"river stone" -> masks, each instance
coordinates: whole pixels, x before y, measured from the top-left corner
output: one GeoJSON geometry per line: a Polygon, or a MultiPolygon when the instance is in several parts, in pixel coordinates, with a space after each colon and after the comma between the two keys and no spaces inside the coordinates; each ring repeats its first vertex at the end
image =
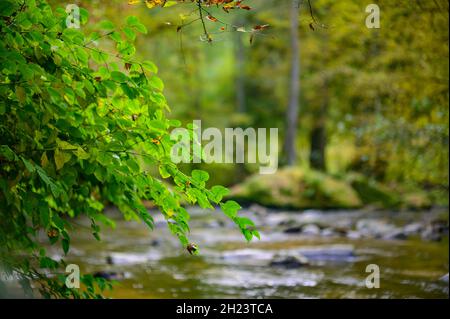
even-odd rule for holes
{"type": "Polygon", "coordinates": [[[299,256],[294,256],[290,255],[292,256],[275,256],[273,260],[270,262],[270,266],[277,267],[281,267],[290,269],[303,267],[309,264],[307,258],[301,255],[299,256]]]}
{"type": "Polygon", "coordinates": [[[404,230],[405,234],[410,235],[415,235],[420,234],[420,233],[423,229],[423,225],[420,223],[413,223],[405,226],[403,230],[404,230]]]}
{"type": "Polygon", "coordinates": [[[275,254],[271,251],[260,249],[240,249],[238,250],[225,251],[221,253],[221,257],[223,260],[240,262],[260,260],[265,260],[267,261],[272,259],[275,254]]]}
{"type": "Polygon", "coordinates": [[[223,221],[219,220],[214,220],[207,222],[203,223],[203,227],[206,228],[215,229],[219,228],[223,228],[225,225],[225,223],[223,221]]]}
{"type": "Polygon", "coordinates": [[[440,241],[444,235],[448,235],[448,222],[444,220],[437,219],[432,221],[425,227],[421,234],[422,239],[432,241],[440,241]]]}
{"type": "Polygon", "coordinates": [[[440,280],[444,282],[449,283],[449,275],[447,272],[447,274],[441,277],[440,280]]]}
{"type": "Polygon", "coordinates": [[[284,230],[283,232],[287,234],[298,234],[302,232],[302,227],[300,226],[292,226],[294,227],[290,227],[284,230]]]}
{"type": "Polygon", "coordinates": [[[354,248],[352,245],[331,245],[329,246],[316,247],[308,248],[303,248],[299,250],[300,254],[305,257],[309,260],[314,260],[319,261],[323,260],[342,261],[347,261],[351,260],[355,257],[354,248]]]}
{"type": "Polygon", "coordinates": [[[402,229],[396,229],[389,233],[384,235],[383,238],[385,240],[405,240],[409,237],[408,236],[402,229]]]}
{"type": "Polygon", "coordinates": [[[310,224],[303,227],[302,228],[302,233],[303,235],[316,236],[320,235],[320,229],[317,225],[313,224],[310,224]]]}
{"type": "Polygon", "coordinates": [[[322,236],[327,237],[333,237],[341,235],[332,228],[327,228],[325,229],[321,232],[321,234],[322,236]]]}
{"type": "Polygon", "coordinates": [[[351,231],[347,232],[347,238],[352,239],[361,239],[363,237],[361,233],[357,231],[351,231]]]}
{"type": "Polygon", "coordinates": [[[430,241],[440,241],[442,238],[441,234],[434,229],[435,228],[430,225],[429,225],[422,231],[421,236],[421,237],[423,240],[430,241]]]}
{"type": "Polygon", "coordinates": [[[146,253],[120,253],[118,252],[112,253],[108,256],[106,258],[107,263],[111,265],[129,265],[144,264],[151,260],[159,260],[161,257],[161,253],[154,249],[146,253]]]}
{"type": "Polygon", "coordinates": [[[161,246],[161,240],[157,239],[153,239],[150,243],[150,246],[154,247],[158,247],[161,246]]]}
{"type": "Polygon", "coordinates": [[[356,226],[356,230],[360,232],[363,235],[369,237],[382,238],[392,233],[398,229],[395,226],[380,220],[362,219],[357,222],[356,226]]]}
{"type": "Polygon", "coordinates": [[[112,257],[111,256],[107,256],[106,259],[106,263],[109,265],[113,265],[114,263],[114,261],[112,257]]]}

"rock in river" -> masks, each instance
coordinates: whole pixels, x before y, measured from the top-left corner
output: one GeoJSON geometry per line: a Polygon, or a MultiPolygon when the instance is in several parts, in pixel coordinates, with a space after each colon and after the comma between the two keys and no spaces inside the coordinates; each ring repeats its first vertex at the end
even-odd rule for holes
{"type": "Polygon", "coordinates": [[[339,233],[332,228],[326,228],[321,232],[321,236],[326,237],[333,237],[338,236],[341,234],[339,233]]]}
{"type": "Polygon", "coordinates": [[[274,259],[270,262],[270,266],[276,267],[289,268],[287,269],[298,268],[309,264],[308,259],[301,255],[299,256],[279,256],[279,255],[274,257],[274,259]]]}
{"type": "Polygon", "coordinates": [[[316,247],[306,248],[301,248],[299,251],[300,254],[308,259],[308,260],[313,261],[313,260],[318,261],[326,260],[333,261],[351,261],[355,259],[354,247],[351,245],[331,245],[329,246],[316,247]]]}
{"type": "Polygon", "coordinates": [[[122,280],[130,276],[126,273],[122,272],[104,271],[97,271],[99,272],[95,272],[93,275],[94,278],[102,278],[108,280],[122,280]]]}
{"type": "Polygon", "coordinates": [[[382,238],[388,235],[397,230],[395,226],[388,223],[382,220],[368,219],[362,219],[357,222],[356,226],[356,230],[361,233],[365,237],[369,237],[382,238]]]}
{"type": "Polygon", "coordinates": [[[284,230],[284,233],[289,234],[297,234],[301,233],[302,229],[302,227],[300,226],[292,226],[294,227],[290,227],[284,230]]]}
{"type": "Polygon", "coordinates": [[[414,235],[421,234],[419,233],[423,230],[423,226],[422,223],[413,223],[405,226],[403,230],[404,230],[405,234],[410,235],[414,235]]]}
{"type": "Polygon", "coordinates": [[[304,226],[302,229],[302,233],[303,235],[316,236],[320,235],[320,229],[317,225],[313,224],[311,224],[304,226]]]}
{"type": "Polygon", "coordinates": [[[404,240],[408,239],[408,235],[402,230],[400,229],[396,229],[391,232],[384,235],[383,238],[383,239],[388,240],[404,240]]]}

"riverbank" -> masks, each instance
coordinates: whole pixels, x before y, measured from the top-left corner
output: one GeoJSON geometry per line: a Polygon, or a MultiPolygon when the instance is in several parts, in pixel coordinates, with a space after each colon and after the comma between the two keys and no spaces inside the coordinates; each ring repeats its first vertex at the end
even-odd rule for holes
{"type": "Polygon", "coordinates": [[[264,206],[282,209],[300,210],[309,209],[357,209],[368,206],[379,209],[414,210],[430,209],[435,206],[448,206],[448,191],[431,191],[404,185],[385,185],[369,179],[359,173],[351,173],[341,176],[336,176],[313,170],[296,167],[280,169],[273,175],[253,175],[233,187],[229,198],[244,204],[256,203],[264,206]]]}

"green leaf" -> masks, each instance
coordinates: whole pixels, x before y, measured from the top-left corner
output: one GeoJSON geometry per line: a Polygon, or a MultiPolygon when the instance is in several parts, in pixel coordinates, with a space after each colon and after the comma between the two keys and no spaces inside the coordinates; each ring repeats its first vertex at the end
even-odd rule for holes
{"type": "Polygon", "coordinates": [[[65,238],[63,239],[62,240],[62,244],[63,250],[65,255],[67,255],[68,252],[70,248],[70,240],[65,238]]]}
{"type": "Polygon", "coordinates": [[[141,33],[146,34],[148,33],[147,29],[144,24],[139,23],[139,24],[134,25],[134,27],[137,31],[141,33]]]}
{"type": "Polygon", "coordinates": [[[234,221],[236,221],[239,227],[244,228],[248,226],[255,226],[254,222],[248,218],[244,217],[239,217],[234,221]]]}
{"type": "Polygon", "coordinates": [[[115,27],[114,23],[113,23],[109,20],[104,20],[99,23],[99,28],[106,30],[111,30],[115,29],[115,27]]]}
{"type": "Polygon", "coordinates": [[[242,208],[237,202],[230,200],[220,205],[225,215],[232,219],[233,219],[237,216],[237,212],[242,208]]]}
{"type": "Polygon", "coordinates": [[[7,159],[11,161],[19,160],[17,156],[11,149],[8,145],[1,145],[0,148],[0,155],[4,156],[7,159]]]}
{"type": "Polygon", "coordinates": [[[160,91],[163,91],[164,89],[164,84],[162,80],[158,77],[156,76],[152,76],[149,81],[151,86],[156,89],[160,91]]]}
{"type": "Polygon", "coordinates": [[[6,17],[10,16],[11,14],[17,10],[18,3],[15,1],[11,2],[10,0],[3,0],[1,1],[0,2],[0,15],[6,17]]]}
{"type": "Polygon", "coordinates": [[[128,78],[125,74],[119,71],[115,71],[111,72],[111,77],[114,81],[121,82],[119,83],[127,82],[128,78]]]}
{"type": "Polygon", "coordinates": [[[87,64],[89,59],[89,55],[86,51],[86,50],[80,47],[77,47],[75,51],[76,53],[76,55],[79,61],[83,63],[81,64],[87,64]]]}
{"type": "Polygon", "coordinates": [[[206,171],[198,170],[193,170],[191,174],[194,181],[198,182],[200,183],[205,182],[209,180],[209,175],[206,171]]]}
{"type": "Polygon", "coordinates": [[[179,3],[177,1],[169,0],[170,1],[166,1],[164,5],[164,8],[167,8],[175,5],[179,3]]]}
{"type": "Polygon", "coordinates": [[[147,30],[145,26],[141,23],[137,17],[133,16],[129,16],[128,18],[127,16],[126,22],[128,26],[133,28],[137,31],[141,33],[146,34],[147,32],[147,30]]]}
{"type": "Polygon", "coordinates": [[[133,26],[141,22],[139,20],[136,16],[128,16],[126,19],[126,24],[129,26],[133,26]]]}
{"type": "Polygon", "coordinates": [[[86,160],[84,159],[89,159],[90,157],[90,156],[83,148],[79,147],[78,146],[76,153],[75,153],[78,158],[81,159],[86,160]]]}
{"type": "Polygon", "coordinates": [[[36,170],[35,169],[34,165],[24,158],[22,156],[21,158],[27,170],[31,173],[32,173],[36,170]]]}
{"type": "Polygon", "coordinates": [[[122,29],[124,30],[123,31],[128,40],[133,41],[136,39],[136,35],[132,28],[130,27],[126,27],[122,29]]]}
{"type": "Polygon", "coordinates": [[[222,200],[224,196],[228,195],[230,191],[226,188],[222,186],[218,185],[212,187],[209,193],[209,196],[212,201],[216,203],[218,203],[222,200]]]}
{"type": "Polygon", "coordinates": [[[18,100],[21,104],[24,104],[26,101],[26,93],[25,89],[21,86],[16,86],[15,93],[18,100]]]}
{"type": "Polygon", "coordinates": [[[40,220],[42,224],[43,227],[46,228],[49,226],[50,218],[49,214],[50,215],[48,206],[40,205],[39,208],[40,216],[40,220]]]}
{"type": "Polygon", "coordinates": [[[88,21],[89,16],[89,12],[85,9],[84,8],[80,8],[80,16],[81,24],[85,25],[88,21]]]}
{"type": "Polygon", "coordinates": [[[76,150],[77,148],[77,147],[69,143],[69,142],[58,139],[57,140],[57,145],[59,149],[64,150],[76,150]]]}
{"type": "Polygon", "coordinates": [[[54,160],[56,165],[56,169],[58,170],[62,169],[65,163],[69,162],[71,158],[71,154],[63,151],[58,148],[58,149],[55,150],[54,156],[54,160]]]}
{"type": "Polygon", "coordinates": [[[142,64],[143,68],[148,71],[155,74],[158,73],[158,69],[156,65],[153,62],[149,61],[144,61],[142,64]]]}
{"type": "Polygon", "coordinates": [[[71,105],[73,105],[75,103],[75,99],[76,99],[74,91],[70,88],[69,87],[65,87],[64,90],[64,96],[63,96],[66,101],[71,105]]]}
{"type": "MultiPolygon", "coordinates": [[[[105,53],[101,51],[95,50],[91,50],[90,54],[92,58],[96,63],[101,64],[106,63],[108,60],[108,55],[105,53]]],[[[105,69],[107,69],[103,67],[103,66],[101,67],[105,69]]],[[[105,76],[102,77],[105,78],[105,76]]]]}
{"type": "Polygon", "coordinates": [[[168,173],[167,169],[165,165],[160,165],[159,168],[159,172],[162,178],[163,177],[165,179],[170,177],[171,176],[169,172],[168,173]]]}
{"type": "Polygon", "coordinates": [[[55,89],[51,87],[48,87],[47,90],[51,98],[53,103],[58,103],[60,101],[61,97],[60,92],[55,89]]]}
{"type": "Polygon", "coordinates": [[[55,269],[58,267],[58,263],[54,260],[48,257],[41,257],[40,260],[40,268],[51,269],[55,269]]]}

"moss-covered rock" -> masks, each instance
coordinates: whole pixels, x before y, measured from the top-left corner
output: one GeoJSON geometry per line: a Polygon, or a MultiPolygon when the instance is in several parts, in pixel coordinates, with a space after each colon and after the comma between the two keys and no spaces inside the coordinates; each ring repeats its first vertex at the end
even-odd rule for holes
{"type": "Polygon", "coordinates": [[[357,193],[359,197],[364,205],[372,205],[377,206],[381,208],[396,208],[401,206],[401,200],[398,194],[397,194],[385,186],[372,180],[371,180],[360,174],[352,173],[347,175],[346,179],[357,193]]]}
{"type": "Polygon", "coordinates": [[[317,208],[356,208],[361,207],[362,203],[357,194],[350,184],[345,181],[339,180],[326,174],[320,172],[298,168],[279,169],[277,173],[270,175],[255,175],[250,177],[232,189],[231,196],[234,199],[243,203],[257,203],[266,206],[272,207],[296,209],[317,208]]]}
{"type": "Polygon", "coordinates": [[[415,188],[406,189],[399,185],[392,185],[388,186],[369,179],[361,174],[355,173],[351,173],[346,176],[346,179],[357,193],[364,205],[373,205],[378,207],[387,209],[392,208],[421,209],[431,208],[432,202],[428,193],[422,190],[415,188]]]}

